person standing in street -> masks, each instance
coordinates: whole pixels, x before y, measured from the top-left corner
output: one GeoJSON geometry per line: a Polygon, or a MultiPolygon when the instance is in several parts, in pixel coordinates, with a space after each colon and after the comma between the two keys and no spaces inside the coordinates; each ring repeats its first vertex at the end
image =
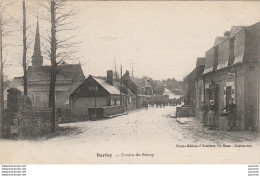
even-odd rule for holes
{"type": "Polygon", "coordinates": [[[228,104],[223,108],[222,108],[220,112],[223,112],[221,111],[226,110],[227,114],[227,119],[228,121],[229,131],[235,130],[234,129],[236,126],[236,121],[237,117],[236,119],[237,108],[236,104],[234,102],[233,98],[230,98],[228,104]]]}
{"type": "Polygon", "coordinates": [[[207,119],[208,109],[208,105],[204,100],[202,103],[202,107],[203,119],[202,120],[203,126],[207,126],[207,119]]]}
{"type": "Polygon", "coordinates": [[[214,130],[217,126],[217,120],[216,113],[217,109],[216,111],[217,108],[214,100],[210,100],[209,110],[208,115],[208,121],[210,129],[210,130],[214,130]]]}

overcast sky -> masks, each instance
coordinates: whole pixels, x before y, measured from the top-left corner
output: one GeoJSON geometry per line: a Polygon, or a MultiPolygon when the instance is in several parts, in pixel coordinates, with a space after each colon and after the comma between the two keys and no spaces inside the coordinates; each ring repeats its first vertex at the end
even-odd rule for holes
{"type": "MultiPolygon", "coordinates": [[[[87,1],[83,2],[74,2],[80,11],[74,23],[81,26],[78,37],[81,42],[79,51],[81,58],[77,62],[82,62],[84,72],[86,77],[90,74],[98,76],[105,75],[107,70],[114,69],[115,61],[119,72],[120,64],[123,64],[123,73],[127,68],[130,72],[133,64],[135,77],[148,76],[157,79],[175,78],[181,80],[194,69],[197,57],[203,57],[206,51],[212,47],[216,36],[223,36],[224,32],[228,30],[233,26],[246,25],[251,25],[260,21],[260,2],[245,2],[241,1],[229,2],[205,2],[201,1],[191,2],[180,1],[174,2],[169,1],[165,2],[158,2],[154,1],[150,2],[100,2],[87,1]]],[[[6,66],[4,71],[10,79],[14,76],[22,76],[22,68],[14,64],[6,66]]],[[[6,57],[7,63],[14,60],[16,63],[19,56],[18,51],[22,51],[21,47],[13,46],[11,50],[9,49],[6,57]],[[13,57],[11,53],[16,53],[16,57],[13,57]]],[[[9,13],[18,18],[21,7],[19,2],[9,13]]],[[[47,26],[46,22],[40,21],[40,29],[43,36],[47,34],[47,26]]],[[[31,30],[35,31],[36,20],[34,15],[28,14],[29,23],[33,24],[31,30]]],[[[29,50],[28,56],[31,57],[31,50],[29,50]]]]}

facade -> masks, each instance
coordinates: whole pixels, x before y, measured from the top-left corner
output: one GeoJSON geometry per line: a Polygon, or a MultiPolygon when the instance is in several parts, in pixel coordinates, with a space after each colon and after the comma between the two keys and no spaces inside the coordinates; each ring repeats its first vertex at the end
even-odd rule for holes
{"type": "Polygon", "coordinates": [[[184,83],[185,83],[185,97],[184,99],[185,105],[188,105],[194,108],[196,107],[196,102],[197,102],[196,98],[196,94],[197,94],[196,90],[198,90],[197,86],[199,81],[199,79],[201,83],[202,77],[198,76],[200,75],[204,72],[205,64],[205,58],[197,58],[196,66],[194,70],[187,76],[184,83]]]}
{"type": "MultiPolygon", "coordinates": [[[[217,104],[217,113],[227,104],[229,98],[233,98],[235,103],[237,104],[237,125],[238,130],[259,130],[259,70],[260,48],[260,23],[255,24],[247,27],[239,26],[232,27],[230,31],[225,32],[224,37],[217,37],[214,46],[205,52],[205,67],[203,73],[198,73],[190,80],[191,86],[194,86],[192,100],[195,105],[193,105],[197,117],[202,119],[201,105],[202,101],[209,102],[209,100],[214,100],[217,104]]],[[[227,121],[226,117],[221,117],[218,113],[220,129],[226,129],[227,125],[227,121]]],[[[196,69],[198,69],[197,65],[196,69]]]]}
{"type": "MultiPolygon", "coordinates": [[[[39,26],[38,21],[37,26],[35,39],[34,50],[32,58],[32,66],[29,66],[27,70],[27,76],[28,96],[32,103],[33,107],[44,108],[48,107],[49,96],[50,82],[50,76],[51,66],[43,66],[43,58],[41,54],[39,26]]],[[[56,104],[56,108],[64,108],[66,102],[69,98],[69,96],[85,79],[82,69],[80,64],[65,64],[65,63],[57,66],[56,87],[55,92],[56,104]]],[[[15,87],[23,92],[23,77],[15,77],[11,83],[11,87],[15,87]]]]}
{"type": "Polygon", "coordinates": [[[136,96],[136,108],[139,108],[143,107],[144,104],[149,102],[152,101],[153,97],[153,89],[151,85],[148,80],[144,79],[136,78],[131,77],[128,70],[122,77],[123,84],[131,90],[136,96]]]}
{"type": "Polygon", "coordinates": [[[120,91],[120,86],[121,88],[120,82],[113,81],[113,71],[107,71],[107,79],[103,79],[94,77],[90,75],[70,96],[70,108],[72,116],[77,119],[84,120],[89,120],[89,114],[88,109],[91,108],[96,107],[96,108],[112,106],[123,106],[124,110],[131,110],[136,108],[135,101],[136,97],[128,88],[122,85],[122,91],[120,91]]]}
{"type": "Polygon", "coordinates": [[[127,111],[143,107],[145,102],[146,103],[153,98],[153,91],[152,87],[147,80],[143,79],[138,79],[130,77],[128,70],[122,78],[121,82],[113,79],[113,70],[108,70],[106,78],[100,78],[92,76],[91,75],[74,90],[70,95],[69,103],[69,107],[71,114],[74,119],[83,120],[89,120],[91,113],[93,113],[88,110],[99,109],[106,109],[104,110],[114,109],[118,106],[123,107],[123,111],[127,111]]]}

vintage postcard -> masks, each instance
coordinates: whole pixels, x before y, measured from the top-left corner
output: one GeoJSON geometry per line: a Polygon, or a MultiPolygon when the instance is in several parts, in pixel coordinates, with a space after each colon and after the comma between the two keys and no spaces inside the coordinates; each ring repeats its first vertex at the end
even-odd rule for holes
{"type": "Polygon", "coordinates": [[[110,1],[24,0],[0,0],[1,20],[0,25],[0,76],[1,80],[0,89],[1,117],[0,164],[260,164],[259,118],[260,94],[260,2],[256,1],[110,1]]]}

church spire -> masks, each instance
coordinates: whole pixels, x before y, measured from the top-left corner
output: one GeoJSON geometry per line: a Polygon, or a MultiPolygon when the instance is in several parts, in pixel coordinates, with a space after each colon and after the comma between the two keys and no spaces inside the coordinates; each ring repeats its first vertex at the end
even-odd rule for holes
{"type": "Polygon", "coordinates": [[[39,23],[38,18],[37,16],[37,23],[36,32],[35,39],[34,50],[32,58],[32,65],[35,66],[42,66],[43,61],[43,57],[41,55],[40,39],[39,27],[39,23]]]}

